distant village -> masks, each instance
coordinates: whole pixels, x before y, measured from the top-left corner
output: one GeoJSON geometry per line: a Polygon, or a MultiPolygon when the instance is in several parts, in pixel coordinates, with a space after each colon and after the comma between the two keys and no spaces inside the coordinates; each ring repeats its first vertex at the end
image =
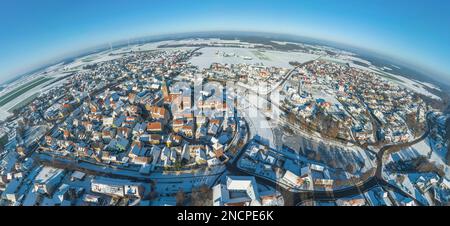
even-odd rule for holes
{"type": "Polygon", "coordinates": [[[233,64],[214,62],[209,67],[201,69],[191,63],[190,59],[201,55],[202,47],[173,48],[168,46],[151,50],[132,50],[110,60],[83,64],[59,86],[42,93],[29,104],[0,124],[1,151],[0,156],[0,205],[25,206],[115,205],[132,206],[191,205],[232,206],[325,205],[353,206],[370,205],[446,205],[450,203],[450,173],[448,157],[448,117],[432,107],[416,93],[373,72],[346,64],[318,58],[298,64],[292,64],[290,68],[248,62],[264,55],[264,50],[253,56],[241,56],[220,45],[224,49],[214,54],[222,58],[233,57],[242,59],[241,63],[233,64]],[[338,190],[348,191],[344,197],[334,197],[334,201],[312,200],[293,200],[285,198],[301,192],[312,196],[330,194],[338,190]],[[407,148],[420,148],[425,146],[431,150],[420,163],[406,157],[407,148]],[[245,99],[251,93],[265,100],[263,107],[245,99]],[[411,186],[402,188],[405,177],[418,168],[420,173],[411,177],[411,186]],[[259,119],[243,113],[247,108],[256,109],[259,119]],[[262,121],[276,128],[259,128],[257,123],[262,121]],[[365,189],[357,194],[351,193],[361,187],[365,189]],[[397,162],[411,163],[401,168],[397,162]]]}

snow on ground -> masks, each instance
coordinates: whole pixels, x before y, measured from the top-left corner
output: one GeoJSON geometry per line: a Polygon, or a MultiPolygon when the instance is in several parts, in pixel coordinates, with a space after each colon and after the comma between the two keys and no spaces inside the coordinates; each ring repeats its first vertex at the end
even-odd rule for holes
{"type": "Polygon", "coordinates": [[[400,67],[393,64],[390,65],[393,67],[398,69],[402,69],[400,67]]]}
{"type": "Polygon", "coordinates": [[[298,140],[300,147],[304,150],[310,150],[320,154],[322,161],[328,162],[333,161],[335,162],[337,168],[345,169],[349,164],[353,165],[355,171],[355,175],[361,174],[375,167],[375,157],[368,152],[364,150],[357,146],[338,144],[340,145],[331,145],[326,143],[322,140],[316,139],[311,139],[307,137],[303,137],[298,140]]]}
{"type": "MultiPolygon", "coordinates": [[[[394,74],[389,72],[389,70],[383,70],[386,68],[380,68],[373,66],[370,62],[353,56],[342,55],[337,57],[322,56],[321,59],[339,63],[348,63],[351,67],[372,72],[384,77],[388,80],[417,93],[419,93],[430,97],[438,100],[442,99],[440,97],[428,91],[426,88],[441,90],[437,86],[426,82],[422,82],[399,75],[394,74]],[[365,66],[356,64],[352,61],[356,61],[367,64],[370,66],[365,66]],[[393,77],[395,79],[386,78],[383,74],[393,77]]],[[[391,66],[398,68],[394,65],[391,66]]]]}
{"type": "Polygon", "coordinates": [[[193,57],[190,61],[193,65],[198,66],[200,69],[207,68],[213,63],[232,64],[246,63],[251,64],[262,64],[265,66],[273,67],[294,68],[288,63],[291,61],[296,61],[301,63],[313,60],[320,57],[316,55],[298,52],[265,51],[260,51],[262,50],[248,48],[218,47],[207,47],[200,50],[198,50],[204,54],[196,57],[193,57]],[[230,54],[231,56],[226,57],[221,54],[216,54],[217,52],[222,53],[230,54]]]}
{"type": "Polygon", "coordinates": [[[117,49],[111,50],[113,51],[107,50],[112,54],[126,54],[132,51],[135,52],[151,51],[156,50],[162,50],[162,49],[166,51],[169,50],[178,50],[195,49],[195,47],[168,47],[158,48],[159,46],[170,45],[174,44],[175,41],[163,41],[159,42],[154,42],[142,44],[138,44],[124,47],[117,49]]]}
{"type": "Polygon", "coordinates": [[[428,145],[425,141],[425,140],[418,143],[399,152],[398,152],[391,154],[391,157],[393,161],[406,161],[411,160],[417,158],[421,156],[428,156],[431,151],[431,149],[428,145]]]}
{"type": "Polygon", "coordinates": [[[416,80],[411,79],[398,75],[393,74],[388,72],[383,72],[399,80],[390,80],[393,82],[398,84],[399,85],[409,89],[417,93],[419,93],[430,97],[434,99],[440,100],[441,98],[438,96],[430,92],[426,89],[426,87],[436,89],[434,85],[427,83],[420,82],[416,80]]]}
{"type": "MultiPolygon", "coordinates": [[[[116,54],[123,54],[132,51],[147,51],[159,49],[158,46],[171,45],[181,46],[184,45],[210,45],[233,46],[237,46],[253,48],[255,47],[255,44],[239,41],[241,40],[224,40],[216,38],[207,39],[197,38],[192,39],[174,40],[167,40],[154,42],[150,42],[139,44],[135,44],[127,46],[112,50],[111,53],[116,54]]],[[[185,48],[195,48],[193,47],[176,47],[176,49],[185,48]]],[[[114,48],[113,44],[111,47],[114,48]]],[[[169,48],[164,48],[165,50],[169,48]]]]}
{"type": "Polygon", "coordinates": [[[376,187],[364,193],[366,200],[368,200],[371,206],[391,206],[393,205],[389,198],[387,196],[387,192],[384,191],[382,187],[378,186],[376,186],[376,187]],[[386,197],[385,195],[386,193],[386,197]]]}
{"type": "Polygon", "coordinates": [[[225,40],[217,38],[193,38],[191,39],[175,40],[171,40],[165,44],[176,45],[204,45],[225,46],[230,46],[228,47],[235,46],[253,48],[257,46],[262,46],[269,47],[271,46],[246,42],[237,39],[233,40],[225,40]]]}
{"type": "Polygon", "coordinates": [[[341,105],[339,101],[335,98],[335,96],[326,92],[325,91],[326,87],[318,86],[320,87],[315,87],[313,88],[311,93],[313,98],[315,99],[319,98],[323,99],[328,102],[334,105],[336,104],[341,105]]]}
{"type": "MultiPolygon", "coordinates": [[[[50,77],[54,77],[55,79],[45,82],[29,90],[12,100],[6,104],[0,107],[0,120],[4,120],[12,114],[8,111],[13,108],[18,104],[30,97],[38,93],[46,92],[47,91],[55,86],[60,85],[65,81],[65,79],[54,83],[52,82],[56,79],[63,76],[68,75],[67,73],[51,73],[53,74],[48,74],[45,76],[50,77]]],[[[32,80],[27,79],[27,82],[32,82],[32,80]]],[[[22,82],[19,84],[27,84],[22,82]]],[[[20,85],[16,86],[14,87],[20,87],[20,85]]]]}
{"type": "Polygon", "coordinates": [[[420,82],[421,84],[428,87],[428,88],[435,89],[441,91],[441,89],[437,86],[433,84],[426,82],[420,82]]]}
{"type": "Polygon", "coordinates": [[[160,45],[170,44],[173,41],[169,40],[165,40],[167,41],[155,42],[149,42],[149,43],[133,45],[129,47],[125,47],[115,50],[112,51],[113,54],[122,54],[131,51],[149,51],[157,49],[160,45]]]}
{"type": "Polygon", "coordinates": [[[170,40],[166,42],[166,44],[177,45],[197,45],[216,44],[238,44],[249,45],[251,44],[244,42],[239,41],[241,40],[224,40],[216,38],[205,39],[201,38],[189,38],[191,39],[175,40],[170,40]]]}
{"type": "MultiPolygon", "coordinates": [[[[116,49],[110,49],[97,53],[84,56],[76,59],[72,62],[64,66],[64,69],[69,70],[76,70],[80,68],[85,65],[104,62],[122,58],[126,54],[130,53],[131,51],[135,52],[144,51],[159,50],[158,46],[162,45],[171,44],[175,44],[179,42],[168,40],[166,41],[157,42],[153,42],[142,44],[135,44],[128,46],[121,47],[116,49]]],[[[178,47],[174,48],[164,48],[165,51],[176,50],[192,49],[195,47],[178,47]]]]}
{"type": "Polygon", "coordinates": [[[347,60],[334,57],[328,56],[321,56],[320,60],[328,61],[342,64],[346,64],[349,63],[350,65],[351,61],[347,60]]]}
{"type": "Polygon", "coordinates": [[[13,114],[10,113],[6,110],[2,108],[0,108],[0,121],[2,121],[6,119],[13,114]]]}
{"type": "Polygon", "coordinates": [[[273,131],[271,126],[267,120],[265,115],[259,110],[257,105],[250,103],[246,98],[242,98],[242,101],[240,106],[242,110],[240,112],[248,122],[249,124],[251,136],[252,137],[256,135],[260,136],[265,142],[267,142],[270,147],[275,147],[273,131]]]}
{"type": "Polygon", "coordinates": [[[343,54],[345,55],[338,55],[337,58],[340,59],[350,62],[357,62],[362,63],[368,65],[372,65],[371,62],[368,61],[354,56],[343,54]]]}
{"type": "Polygon", "coordinates": [[[414,159],[423,156],[428,157],[429,161],[438,167],[444,167],[445,177],[450,180],[450,168],[445,162],[445,154],[442,150],[432,151],[429,141],[432,145],[434,141],[429,138],[420,142],[414,145],[399,152],[393,153],[388,161],[406,161],[414,159]]]}
{"type": "Polygon", "coordinates": [[[298,45],[302,45],[300,43],[290,42],[276,41],[270,41],[272,42],[279,45],[285,45],[289,44],[298,45]]]}
{"type": "MultiPolygon", "coordinates": [[[[300,131],[296,131],[297,133],[294,141],[283,140],[283,144],[292,143],[295,150],[311,150],[320,153],[324,159],[335,159],[337,167],[345,169],[349,163],[355,164],[355,174],[363,173],[375,167],[375,157],[365,150],[351,144],[344,144],[330,140],[325,140],[318,134],[311,134],[300,131]]],[[[270,123],[266,117],[266,113],[264,110],[267,104],[267,100],[261,96],[260,96],[255,99],[240,98],[241,101],[239,105],[240,109],[239,113],[242,113],[244,117],[248,120],[252,137],[253,135],[258,135],[268,142],[270,147],[277,148],[277,144],[274,139],[273,124],[276,123],[276,128],[284,122],[279,117],[281,110],[272,102],[272,110],[270,123]],[[277,121],[278,118],[282,121],[277,121]]]]}
{"type": "Polygon", "coordinates": [[[387,70],[388,71],[392,71],[392,69],[388,67],[385,66],[381,68],[381,70],[386,71],[387,70]]]}
{"type": "Polygon", "coordinates": [[[0,161],[0,171],[9,172],[11,172],[12,171],[14,166],[17,161],[18,156],[19,157],[16,151],[8,151],[8,152],[0,161]]]}
{"type": "Polygon", "coordinates": [[[66,65],[65,66],[64,68],[68,70],[76,70],[80,68],[85,65],[90,64],[98,63],[112,60],[121,58],[124,56],[121,54],[110,54],[111,51],[108,50],[103,52],[89,55],[76,59],[75,61],[70,63],[66,65]]]}
{"type": "MultiPolygon", "coordinates": [[[[440,88],[433,84],[425,82],[418,81],[413,79],[410,79],[401,75],[398,75],[388,72],[392,70],[391,68],[385,67],[380,68],[373,65],[369,61],[356,57],[348,55],[340,55],[337,57],[322,57],[321,59],[343,63],[348,63],[352,67],[373,72],[379,74],[386,74],[395,78],[396,79],[387,79],[389,80],[411,90],[418,93],[440,100],[441,98],[434,94],[428,91],[426,88],[441,90],[440,88]],[[354,62],[358,62],[369,65],[367,66],[359,65],[354,62]]],[[[400,69],[398,66],[393,65],[391,66],[400,69]]]]}
{"type": "Polygon", "coordinates": [[[393,173],[395,174],[390,174],[388,181],[388,183],[393,184],[393,185],[398,187],[407,193],[411,195],[417,199],[420,203],[428,205],[433,205],[433,201],[431,196],[427,193],[423,193],[419,190],[415,184],[419,178],[419,177],[428,178],[432,177],[436,174],[424,173],[417,173],[403,174],[399,174],[393,173]],[[402,183],[401,183],[397,180],[397,176],[403,176],[404,179],[402,183]]]}

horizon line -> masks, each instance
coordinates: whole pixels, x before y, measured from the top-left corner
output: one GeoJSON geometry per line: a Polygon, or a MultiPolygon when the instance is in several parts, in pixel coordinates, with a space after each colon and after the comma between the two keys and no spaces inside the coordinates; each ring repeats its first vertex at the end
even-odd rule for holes
{"type": "MultiPolygon", "coordinates": [[[[306,42],[319,42],[317,44],[343,50],[352,51],[364,51],[362,52],[373,54],[374,57],[379,58],[385,57],[387,60],[413,70],[423,75],[427,78],[439,84],[449,86],[450,82],[449,80],[443,81],[437,81],[432,75],[428,75],[428,73],[439,75],[445,77],[449,77],[446,73],[433,70],[424,64],[420,66],[402,57],[396,56],[373,49],[367,47],[359,46],[331,39],[315,37],[299,34],[283,32],[279,32],[255,30],[199,30],[197,31],[167,32],[163,32],[155,34],[145,34],[134,37],[122,38],[113,41],[100,43],[80,49],[81,50],[68,51],[57,56],[54,56],[49,59],[30,67],[30,69],[22,73],[15,73],[16,75],[9,76],[10,78],[1,83],[0,86],[4,86],[17,80],[21,77],[28,76],[47,67],[49,67],[60,63],[68,59],[81,57],[110,48],[119,48],[127,44],[131,44],[135,45],[137,41],[142,41],[145,43],[157,42],[159,40],[152,40],[150,39],[165,38],[170,38],[171,36],[196,35],[204,34],[217,35],[220,33],[230,33],[249,34],[253,34],[257,37],[268,38],[272,38],[282,40],[289,37],[295,39],[308,39],[306,40],[295,40],[299,43],[306,42]],[[268,35],[283,36],[281,37],[263,37],[262,35],[268,35]],[[117,47],[112,47],[113,43],[117,47]]],[[[186,37],[177,37],[181,39],[186,37]]]]}

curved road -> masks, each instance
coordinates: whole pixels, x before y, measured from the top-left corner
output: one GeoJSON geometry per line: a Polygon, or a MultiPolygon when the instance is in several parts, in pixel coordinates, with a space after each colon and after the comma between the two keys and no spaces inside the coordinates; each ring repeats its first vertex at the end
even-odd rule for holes
{"type": "MultiPolygon", "coordinates": [[[[415,140],[410,142],[399,144],[391,144],[383,146],[377,153],[377,162],[376,173],[367,180],[363,182],[355,184],[356,185],[343,189],[328,191],[291,191],[280,186],[274,181],[257,176],[259,175],[254,175],[242,170],[237,167],[237,162],[244,152],[249,142],[241,148],[239,152],[232,161],[226,163],[226,167],[229,172],[236,175],[247,175],[254,176],[258,183],[269,185],[278,188],[285,200],[285,205],[298,205],[303,203],[306,201],[333,201],[339,198],[347,197],[360,194],[377,186],[381,186],[386,189],[395,191],[405,196],[413,199],[419,204],[423,205],[416,200],[409,194],[397,187],[388,183],[382,178],[383,160],[385,153],[393,148],[397,148],[401,149],[415,144],[423,140],[428,136],[430,129],[429,123],[427,120],[427,131],[422,136],[415,140]]],[[[276,88],[287,80],[295,69],[295,68],[288,73],[288,74],[280,84],[276,88]]],[[[250,138],[250,130],[247,122],[246,124],[248,136],[246,137],[250,138]]],[[[217,174],[218,176],[223,174],[226,171],[217,174]]],[[[192,54],[199,49],[195,49],[191,54],[192,54]]],[[[29,154],[34,153],[34,150],[29,154]]],[[[112,86],[116,84],[111,84],[112,86]]]]}
{"type": "MultiPolygon", "coordinates": [[[[427,123],[427,129],[421,137],[409,142],[398,144],[389,144],[382,147],[377,154],[377,162],[376,173],[367,180],[350,187],[342,189],[330,191],[306,191],[294,192],[280,186],[274,181],[251,174],[237,167],[237,161],[227,164],[227,169],[233,174],[254,176],[258,183],[265,184],[277,188],[283,196],[285,200],[285,205],[299,205],[307,201],[334,201],[339,198],[349,197],[363,193],[377,186],[381,186],[385,189],[393,191],[410,198],[416,201],[420,205],[424,205],[417,200],[410,194],[384,180],[382,176],[383,162],[384,155],[392,148],[399,148],[399,150],[406,147],[411,146],[425,139],[429,134],[430,129],[428,121],[427,123]]],[[[247,145],[245,145],[238,154],[235,159],[238,160],[244,152],[247,145]]],[[[248,131],[250,131],[248,127],[248,131]]]]}

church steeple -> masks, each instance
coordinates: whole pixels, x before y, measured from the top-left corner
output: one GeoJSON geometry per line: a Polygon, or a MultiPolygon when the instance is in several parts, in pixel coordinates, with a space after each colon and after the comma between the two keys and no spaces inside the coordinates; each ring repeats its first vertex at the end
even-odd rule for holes
{"type": "Polygon", "coordinates": [[[162,86],[161,89],[162,90],[163,98],[165,99],[169,98],[169,92],[166,81],[165,80],[163,76],[162,86]]]}

